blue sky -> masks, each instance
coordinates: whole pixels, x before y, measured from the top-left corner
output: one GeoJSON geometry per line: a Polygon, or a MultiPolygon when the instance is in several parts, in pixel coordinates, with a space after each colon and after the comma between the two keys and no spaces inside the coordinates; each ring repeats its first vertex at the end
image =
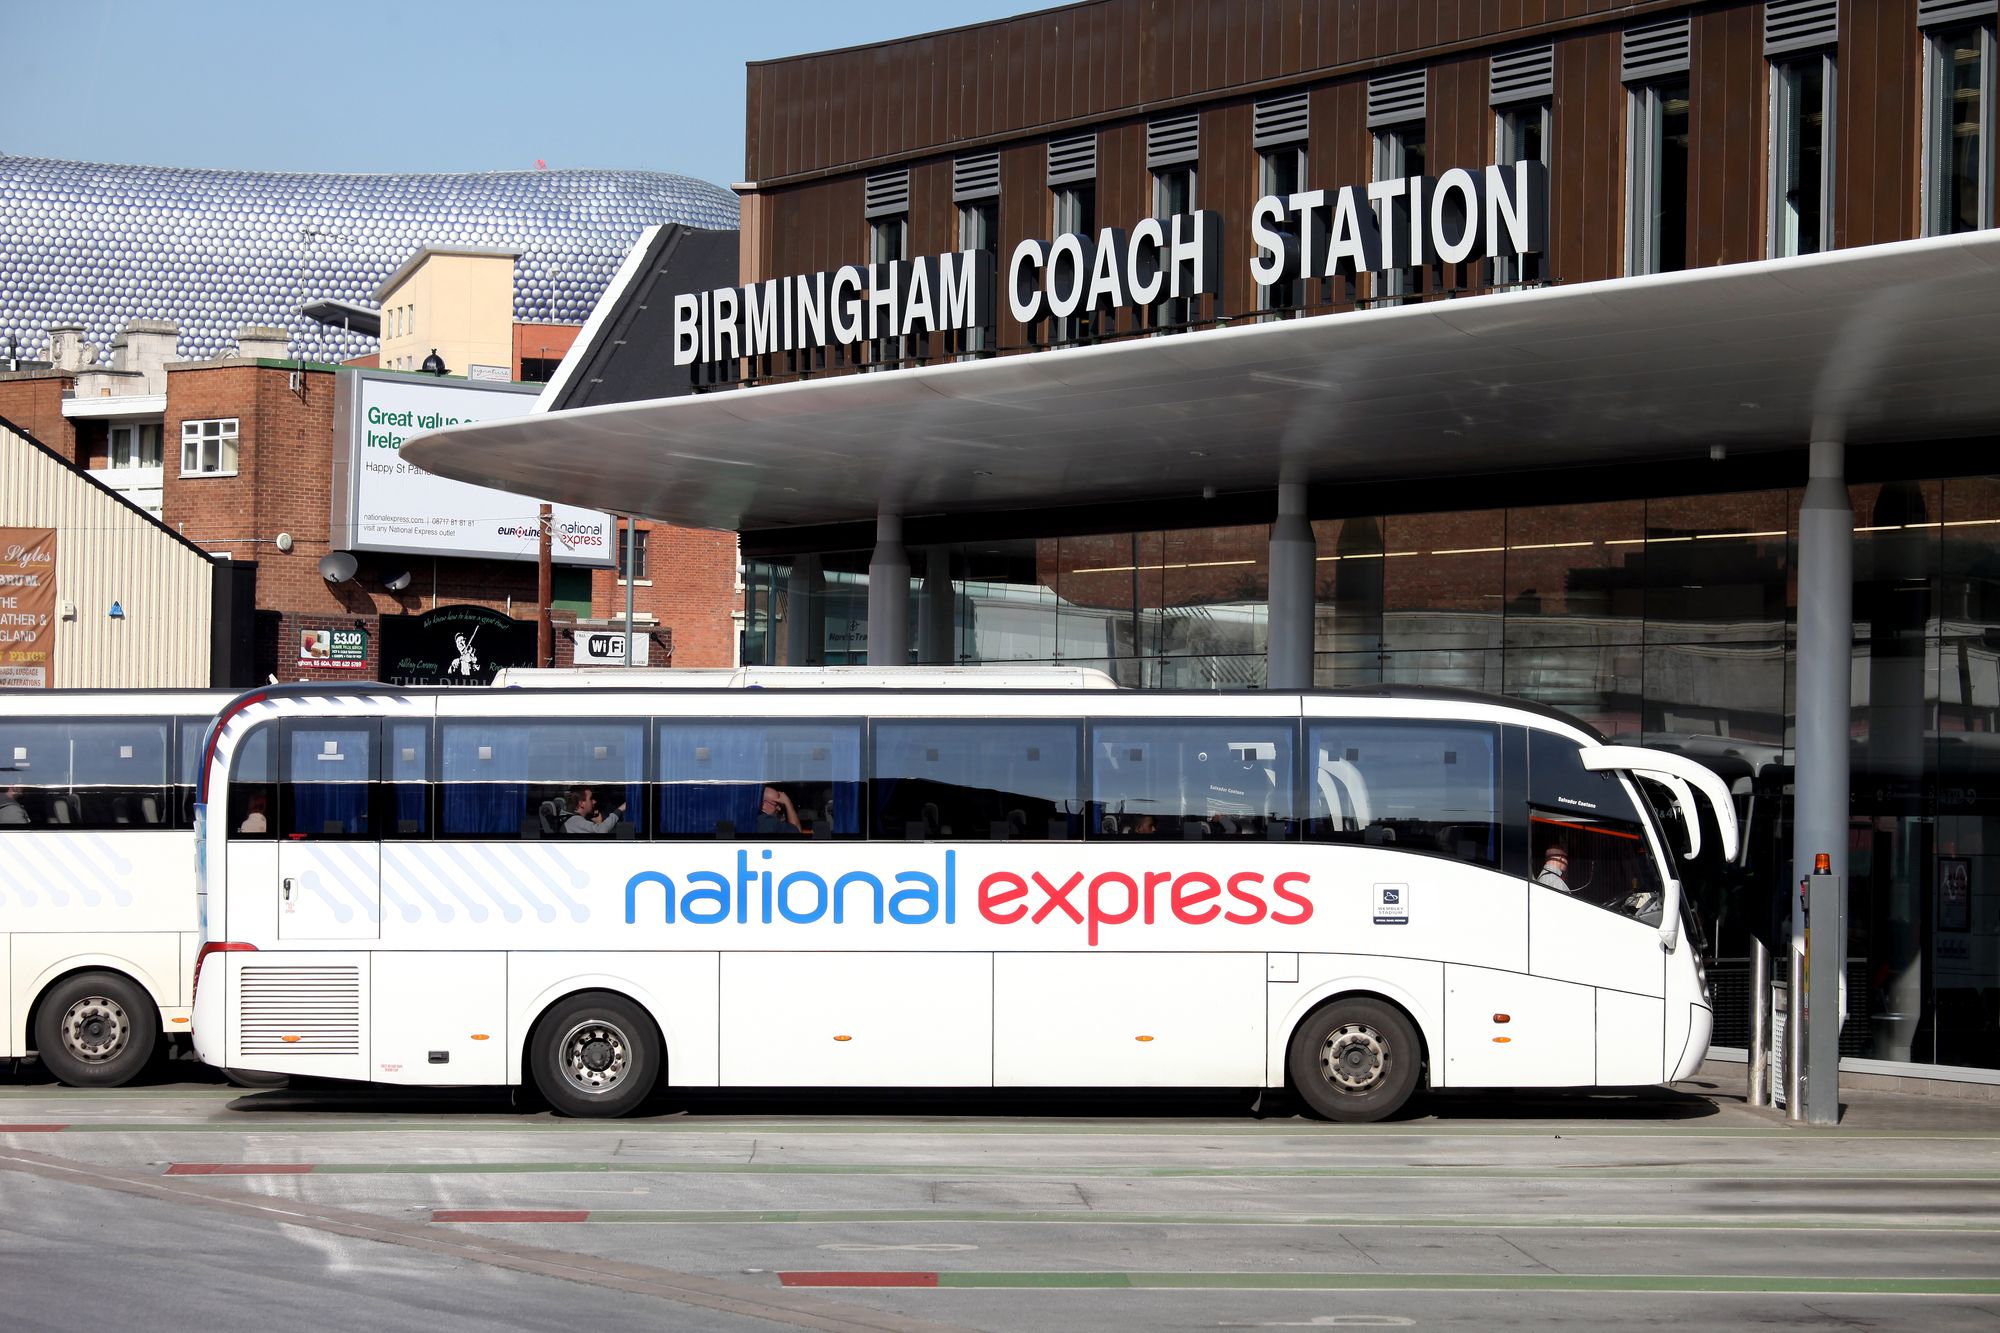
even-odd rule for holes
{"type": "Polygon", "coordinates": [[[449,0],[348,0],[325,6],[281,0],[0,0],[12,114],[0,132],[0,151],[21,155],[162,165],[281,170],[374,171],[528,169],[542,158],[551,167],[620,167],[679,171],[726,185],[743,175],[744,62],[896,37],[1046,7],[1046,0],[957,0],[947,5],[881,0],[861,5],[788,0],[646,3],[641,0],[449,0]]]}

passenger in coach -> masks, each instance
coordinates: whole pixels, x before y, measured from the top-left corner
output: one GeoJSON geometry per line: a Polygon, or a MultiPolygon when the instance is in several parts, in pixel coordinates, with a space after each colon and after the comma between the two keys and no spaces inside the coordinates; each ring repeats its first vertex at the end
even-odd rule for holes
{"type": "Polygon", "coordinates": [[[5,788],[4,794],[0,794],[0,825],[29,825],[31,821],[28,811],[22,801],[23,788],[17,784],[5,788]]]}
{"type": "Polygon", "coordinates": [[[263,792],[253,792],[248,796],[247,813],[236,829],[239,834],[250,835],[261,835],[268,832],[267,819],[267,798],[263,792]]]}
{"type": "Polygon", "coordinates": [[[1567,882],[1568,862],[1567,853],[1560,845],[1550,847],[1545,851],[1543,868],[1537,878],[1537,882],[1566,893],[1575,892],[1567,882]]]}
{"type": "Polygon", "coordinates": [[[569,814],[563,824],[564,832],[571,834],[608,834],[616,827],[626,808],[624,804],[619,805],[616,810],[607,812],[599,809],[596,794],[593,788],[586,786],[571,788],[568,794],[569,814]]]}
{"type": "Polygon", "coordinates": [[[790,795],[778,787],[765,785],[762,790],[762,797],[756,830],[761,834],[780,833],[787,831],[803,834],[804,830],[790,795]]]}

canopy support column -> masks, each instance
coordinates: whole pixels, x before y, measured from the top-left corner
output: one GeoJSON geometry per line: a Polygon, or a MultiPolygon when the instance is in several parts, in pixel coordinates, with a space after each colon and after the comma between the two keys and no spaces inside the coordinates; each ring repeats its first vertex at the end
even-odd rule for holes
{"type": "MultiPolygon", "coordinates": [[[[1776,887],[1790,897],[1793,925],[1790,982],[1795,991],[1806,984],[1802,963],[1805,921],[1797,886],[1812,874],[1816,854],[1825,853],[1841,886],[1832,920],[1813,920],[1814,949],[1829,949],[1839,968],[1844,968],[1847,942],[1847,898],[1853,619],[1853,515],[1844,476],[1844,444],[1818,441],[1810,443],[1809,477],[1801,508],[1798,553],[1794,863],[1791,884],[1776,887]]],[[[1832,1012],[1814,1011],[1809,1023],[1811,1046],[1806,1063],[1809,1116],[1818,1124],[1837,1120],[1837,1032],[1842,1017],[1836,1004],[1832,1012]]]]}
{"type": "Polygon", "coordinates": [[[877,519],[877,538],[868,569],[867,621],[868,625],[867,664],[871,666],[901,666],[909,663],[909,596],[910,562],[902,541],[902,520],[900,514],[881,512],[877,519]]]}
{"type": "Polygon", "coordinates": [[[1303,690],[1312,686],[1314,661],[1316,548],[1311,525],[1306,515],[1307,489],[1303,483],[1280,483],[1277,495],[1277,514],[1271,530],[1269,548],[1267,668],[1267,687],[1273,690],[1303,690]]]}
{"type": "Polygon", "coordinates": [[[932,547],[926,553],[926,566],[919,609],[919,629],[920,661],[926,664],[948,665],[954,663],[954,600],[950,568],[950,549],[943,547],[932,547]]]}

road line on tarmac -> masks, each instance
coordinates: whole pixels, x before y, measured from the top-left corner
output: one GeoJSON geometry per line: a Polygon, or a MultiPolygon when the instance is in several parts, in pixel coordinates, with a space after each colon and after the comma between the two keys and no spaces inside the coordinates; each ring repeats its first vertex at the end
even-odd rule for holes
{"type": "Polygon", "coordinates": [[[1045,1271],[980,1272],[843,1271],[778,1273],[784,1286],[812,1288],[896,1287],[987,1289],[1494,1291],[1603,1292],[1699,1294],[1795,1294],[2000,1295],[2000,1280],[1937,1278],[1812,1278],[1785,1276],[1656,1275],[1290,1273],[1045,1271]]]}
{"type": "Polygon", "coordinates": [[[512,1270],[637,1293],[688,1306],[719,1311],[825,1333],[963,1333],[952,1326],[765,1286],[674,1271],[655,1266],[574,1253],[440,1228],[430,1224],[235,1192],[217,1193],[202,1179],[167,1179],[0,1146],[0,1170],[16,1171],[63,1183],[148,1198],[273,1224],[293,1226],[384,1243],[512,1270]]]}
{"type": "Polygon", "coordinates": [[[1964,1223],[1903,1223],[1820,1221],[1790,1217],[1719,1221],[1694,1217],[1603,1218],[1492,1216],[1395,1218],[1284,1213],[1159,1213],[1070,1210],[823,1209],[819,1210],[661,1210],[630,1209],[554,1210],[527,1215],[522,1209],[435,1209],[430,1220],[440,1223],[560,1222],[629,1225],[846,1225],[951,1224],[1118,1225],[1202,1227],[1268,1227],[1467,1231],[1518,1229],[1640,1231],[1790,1231],[1860,1233],[1988,1233],[2000,1231],[2000,1221],[1964,1223]]]}
{"type": "Polygon", "coordinates": [[[698,1175],[930,1176],[1039,1179],[1052,1176],[1121,1179],[1478,1179],[1591,1181],[1724,1180],[1754,1183],[1833,1183],[1842,1184],[2000,1180],[2000,1169],[1882,1168],[1762,1168],[1755,1170],[1671,1166],[1638,1168],[1607,1166],[1489,1167],[1485,1166],[1259,1167],[1021,1166],[943,1163],[851,1163],[650,1162],[612,1159],[575,1162],[302,1163],[291,1162],[171,1163],[167,1175],[261,1175],[265,1174],[404,1175],[667,1174],[698,1175]]]}

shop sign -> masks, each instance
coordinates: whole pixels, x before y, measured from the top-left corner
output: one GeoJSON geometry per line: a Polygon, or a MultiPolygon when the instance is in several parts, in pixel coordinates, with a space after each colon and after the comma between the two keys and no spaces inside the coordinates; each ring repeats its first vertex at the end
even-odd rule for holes
{"type": "Polygon", "coordinates": [[[516,620],[497,610],[469,605],[452,605],[414,616],[384,616],[379,620],[381,675],[391,684],[406,685],[482,686],[490,684],[498,669],[536,666],[537,628],[532,620],[516,620]]]}
{"type": "MultiPolygon", "coordinates": [[[[421,380],[407,375],[345,369],[336,376],[331,532],[334,549],[531,560],[539,558],[539,502],[521,495],[443,478],[402,461],[401,449],[408,440],[429,431],[526,415],[533,405],[538,386],[421,380]]],[[[554,505],[551,548],[556,563],[609,567],[614,564],[612,517],[604,512],[554,505]]],[[[588,469],[591,460],[579,457],[574,465],[588,469]]]]}
{"type": "MultiPolygon", "coordinates": [[[[577,665],[598,665],[623,666],[627,664],[627,635],[624,631],[579,630],[574,631],[574,660],[577,665]]],[[[650,633],[641,630],[631,633],[631,665],[644,666],[649,662],[650,633]]]]}
{"type": "Polygon", "coordinates": [[[56,531],[48,529],[0,527],[0,688],[48,688],[54,684],[56,531]]]}
{"type": "Polygon", "coordinates": [[[311,668],[365,670],[367,665],[368,637],[365,629],[306,629],[300,631],[299,666],[311,668]]]}
{"type": "MultiPolygon", "coordinates": [[[[1221,293],[1225,241],[1220,213],[1203,210],[1048,239],[1025,238],[1013,250],[1001,275],[985,252],[969,250],[904,261],[859,265],[674,296],[673,365],[681,366],[987,327],[992,323],[996,282],[1002,279],[1009,312],[1020,323],[1221,293]]],[[[1249,244],[1252,278],[1260,289],[1295,279],[1332,279],[1418,266],[1537,255],[1546,249],[1547,170],[1537,161],[1381,180],[1332,190],[1318,189],[1261,197],[1250,211],[1249,244]]]]}

